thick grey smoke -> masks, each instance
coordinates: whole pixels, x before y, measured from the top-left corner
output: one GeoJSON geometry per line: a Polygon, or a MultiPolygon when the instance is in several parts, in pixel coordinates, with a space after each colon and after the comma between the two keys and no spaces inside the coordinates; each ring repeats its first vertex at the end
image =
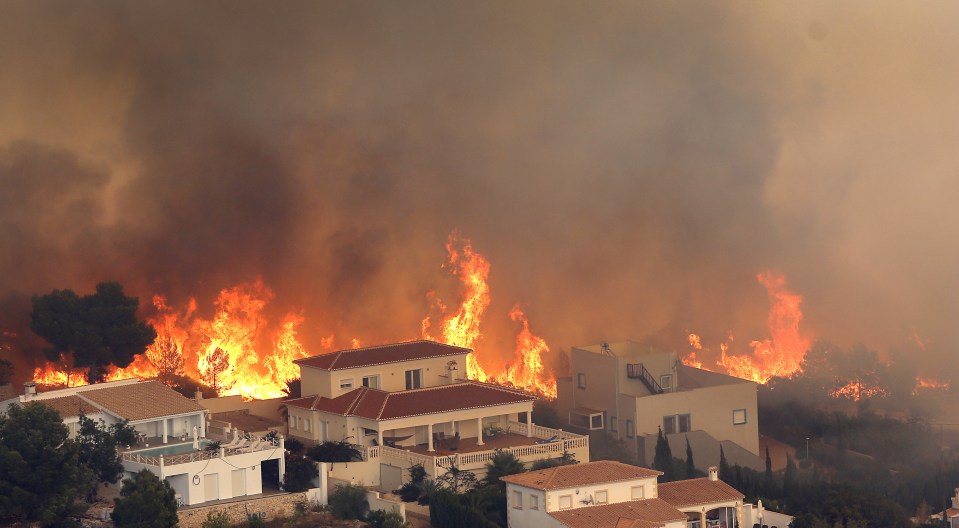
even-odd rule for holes
{"type": "Polygon", "coordinates": [[[143,301],[160,292],[179,303],[194,295],[205,310],[218,290],[260,276],[276,293],[275,310],[303,309],[308,345],[331,333],[369,343],[417,337],[431,287],[453,305],[457,285],[441,268],[447,234],[456,227],[491,263],[492,305],[487,316],[485,345],[506,358],[515,328],[506,315],[514,302],[523,302],[533,329],[557,348],[609,339],[655,339],[681,348],[687,329],[716,344],[732,332],[739,344],[765,337],[767,298],[755,274],[778,269],[804,298],[808,335],[886,350],[921,337],[929,350],[930,366],[955,358],[952,319],[957,310],[956,177],[959,129],[953,4],[870,3],[869,11],[827,2],[798,6],[683,2],[347,2],[228,2],[103,2],[82,7],[64,2],[7,2],[0,22],[0,329],[22,329],[30,295],[62,287],[88,293],[97,281],[116,278],[143,301]]]}

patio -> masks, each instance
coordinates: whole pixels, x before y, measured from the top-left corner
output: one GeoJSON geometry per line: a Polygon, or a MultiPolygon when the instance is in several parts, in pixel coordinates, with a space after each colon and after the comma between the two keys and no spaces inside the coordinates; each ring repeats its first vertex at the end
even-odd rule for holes
{"type": "Polygon", "coordinates": [[[428,456],[443,456],[508,448],[533,445],[542,442],[541,439],[513,433],[501,433],[491,437],[484,437],[484,443],[479,446],[477,438],[445,438],[434,443],[434,451],[430,452],[427,444],[420,444],[413,446],[403,446],[398,448],[428,456]]]}

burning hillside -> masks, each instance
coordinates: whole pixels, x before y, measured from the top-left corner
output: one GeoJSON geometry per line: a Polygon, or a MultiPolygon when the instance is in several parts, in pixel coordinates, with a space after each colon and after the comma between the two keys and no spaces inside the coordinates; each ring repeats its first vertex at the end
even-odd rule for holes
{"type": "MultiPolygon", "coordinates": [[[[336,336],[330,335],[321,340],[323,351],[308,351],[298,337],[298,330],[306,321],[299,311],[292,311],[275,320],[266,316],[266,308],[276,295],[261,279],[222,290],[216,298],[214,315],[209,318],[199,316],[197,302],[192,298],[181,308],[171,307],[163,295],[153,296],[153,314],[147,319],[157,332],[157,339],[126,368],[113,368],[105,379],[112,380],[133,377],[150,378],[167,375],[185,375],[213,388],[220,395],[238,394],[248,398],[270,398],[282,396],[288,380],[298,377],[299,373],[292,360],[334,350],[336,336]]],[[[490,263],[473,249],[470,240],[459,238],[454,232],[447,242],[448,260],[445,266],[462,284],[463,294],[457,309],[449,310],[433,292],[427,295],[432,305],[442,316],[441,335],[430,336],[431,317],[424,318],[421,329],[424,338],[470,348],[481,335],[480,327],[490,300],[488,281],[490,263]]],[[[467,373],[470,378],[518,387],[551,399],[556,396],[556,378],[546,370],[543,358],[550,350],[545,341],[531,332],[525,315],[517,304],[508,315],[518,326],[513,362],[499,366],[485,357],[496,355],[480,348],[470,355],[467,373]]],[[[35,370],[33,378],[38,383],[49,385],[79,385],[87,382],[82,372],[57,363],[49,363],[35,370]]],[[[353,348],[359,347],[360,339],[352,338],[350,342],[353,348]]]]}

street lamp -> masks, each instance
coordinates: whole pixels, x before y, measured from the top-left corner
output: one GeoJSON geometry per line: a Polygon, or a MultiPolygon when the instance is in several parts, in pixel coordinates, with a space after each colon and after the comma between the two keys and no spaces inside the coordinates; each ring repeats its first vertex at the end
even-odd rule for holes
{"type": "Polygon", "coordinates": [[[810,438],[808,437],[805,438],[806,442],[806,457],[807,463],[809,460],[809,442],[810,438]]]}

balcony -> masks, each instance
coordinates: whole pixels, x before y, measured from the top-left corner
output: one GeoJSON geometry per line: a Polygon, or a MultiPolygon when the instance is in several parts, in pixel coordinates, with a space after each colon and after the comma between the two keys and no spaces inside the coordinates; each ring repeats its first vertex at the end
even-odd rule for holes
{"type": "Polygon", "coordinates": [[[455,451],[448,446],[437,446],[433,452],[427,451],[427,446],[421,445],[398,448],[385,446],[357,447],[364,455],[364,460],[381,459],[386,463],[406,467],[419,464],[425,468],[430,479],[442,474],[452,465],[457,465],[460,469],[473,471],[483,469],[498,452],[510,452],[521,461],[528,464],[543,458],[560,458],[567,452],[579,461],[589,461],[589,437],[544,427],[533,424],[528,437],[526,423],[509,422],[507,432],[490,437],[485,437],[482,445],[478,444],[477,438],[464,438],[460,440],[455,451]]]}

